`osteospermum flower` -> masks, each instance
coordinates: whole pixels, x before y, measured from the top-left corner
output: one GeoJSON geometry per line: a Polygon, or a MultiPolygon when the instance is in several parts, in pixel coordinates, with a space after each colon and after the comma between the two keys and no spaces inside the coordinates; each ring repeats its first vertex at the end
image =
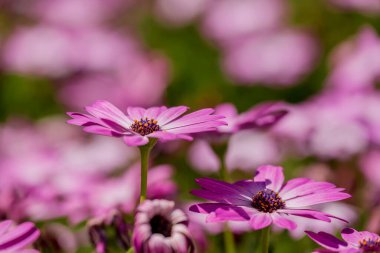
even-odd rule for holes
{"type": "Polygon", "coordinates": [[[135,219],[134,231],[132,241],[133,239],[134,248],[136,253],[172,252],[175,253],[188,253],[194,252],[194,247],[188,229],[188,218],[183,211],[174,208],[174,202],[166,200],[159,200],[147,200],[138,207],[135,219]]]}
{"type": "Polygon", "coordinates": [[[341,200],[350,197],[350,195],[342,192],[344,189],[338,188],[333,184],[325,182],[318,182],[305,178],[297,178],[290,180],[285,184],[283,170],[281,167],[266,165],[258,168],[257,173],[253,180],[249,180],[239,181],[232,184],[218,180],[203,178],[196,181],[203,188],[191,191],[195,195],[215,202],[217,203],[207,203],[197,204],[190,207],[190,211],[208,214],[207,218],[207,222],[233,221],[243,221],[248,222],[253,229],[257,230],[269,226],[273,223],[279,227],[291,230],[295,229],[297,226],[296,222],[292,220],[292,216],[296,216],[324,221],[331,222],[331,218],[338,218],[329,214],[307,208],[308,207],[317,204],[341,200]]]}
{"type": "Polygon", "coordinates": [[[215,130],[216,127],[227,124],[222,120],[225,116],[213,115],[214,109],[202,109],[181,117],[188,109],[188,107],[180,106],[168,108],[164,106],[160,107],[152,107],[148,109],[137,107],[127,107],[127,115],[108,102],[99,100],[92,105],[85,108],[89,114],[70,112],[67,114],[73,118],[67,122],[78,126],[79,125],[84,127],[84,131],[97,134],[118,137],[122,137],[127,145],[132,146],[142,146],[148,143],[150,138],[155,138],[165,141],[178,139],[193,140],[189,134],[215,130]]]}
{"type": "Polygon", "coordinates": [[[29,253],[36,253],[39,251],[31,249],[26,249],[39,237],[40,233],[33,223],[29,222],[26,222],[19,225],[15,225],[11,220],[7,220],[0,222],[0,252],[6,252],[29,253]]]}
{"type": "Polygon", "coordinates": [[[319,250],[313,252],[317,253],[319,252],[322,253],[338,252],[351,253],[363,253],[367,252],[374,253],[380,252],[380,236],[374,233],[366,231],[357,231],[351,228],[346,228],[342,230],[341,235],[344,241],[341,240],[330,234],[323,232],[316,233],[308,231],[305,231],[308,236],[317,243],[323,247],[328,250],[319,250]]]}

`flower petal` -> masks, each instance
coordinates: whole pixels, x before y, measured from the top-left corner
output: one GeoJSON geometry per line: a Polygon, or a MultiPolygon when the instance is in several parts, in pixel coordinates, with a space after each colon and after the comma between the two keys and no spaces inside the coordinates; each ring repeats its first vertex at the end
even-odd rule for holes
{"type": "Polygon", "coordinates": [[[278,193],[281,188],[284,181],[283,167],[268,165],[263,165],[265,166],[260,166],[257,170],[256,175],[254,178],[255,183],[256,182],[266,182],[267,184],[267,188],[268,188],[278,193]]]}
{"type": "Polygon", "coordinates": [[[348,246],[346,242],[342,241],[335,237],[330,234],[323,232],[316,233],[309,231],[305,231],[305,232],[310,238],[323,247],[330,250],[337,251],[341,250],[347,247],[348,246]]]}
{"type": "Polygon", "coordinates": [[[250,226],[255,230],[259,230],[263,228],[267,227],[272,223],[272,219],[270,215],[267,213],[257,213],[253,215],[250,220],[250,226]]]}
{"type": "Polygon", "coordinates": [[[17,226],[12,230],[1,236],[0,241],[0,251],[5,250],[12,252],[12,250],[16,250],[21,249],[31,244],[39,237],[40,233],[33,223],[29,222],[25,222],[17,226]]]}
{"type": "Polygon", "coordinates": [[[359,232],[354,229],[350,228],[346,228],[342,230],[341,235],[343,239],[347,242],[352,245],[358,246],[360,241],[367,238],[364,238],[363,234],[359,232]]]}
{"type": "Polygon", "coordinates": [[[138,107],[128,107],[127,110],[127,112],[132,121],[137,120],[139,121],[140,120],[143,118],[146,110],[144,108],[138,107]]]}
{"type": "Polygon", "coordinates": [[[189,210],[193,212],[207,214],[211,214],[207,218],[207,222],[215,222],[232,220],[237,221],[247,221],[250,219],[250,215],[254,212],[248,213],[251,211],[240,207],[226,204],[214,203],[202,203],[200,204],[196,204],[189,207],[189,210]]]}
{"type": "Polygon", "coordinates": [[[148,137],[144,136],[136,135],[132,135],[130,136],[124,136],[123,139],[125,143],[129,146],[141,146],[146,145],[149,141],[148,137]]]}
{"type": "Polygon", "coordinates": [[[314,205],[323,203],[332,202],[349,198],[351,197],[351,195],[346,193],[338,192],[330,192],[326,191],[328,192],[322,193],[310,194],[310,195],[298,197],[294,198],[295,199],[286,200],[286,206],[289,207],[302,207],[314,205]]]}
{"type": "Polygon", "coordinates": [[[286,218],[282,215],[278,213],[272,213],[271,216],[273,220],[273,223],[279,227],[284,228],[289,230],[293,230],[296,229],[297,225],[295,222],[287,218],[286,218]]]}
{"type": "Polygon", "coordinates": [[[157,119],[158,123],[161,127],[174,120],[180,116],[188,110],[189,108],[185,106],[178,106],[176,107],[172,107],[162,112],[158,115],[156,121],[157,119]]]}

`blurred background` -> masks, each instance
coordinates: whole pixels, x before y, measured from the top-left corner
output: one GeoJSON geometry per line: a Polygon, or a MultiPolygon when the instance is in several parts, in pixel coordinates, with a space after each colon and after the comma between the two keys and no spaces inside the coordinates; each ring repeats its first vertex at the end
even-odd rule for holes
{"type": "MultiPolygon", "coordinates": [[[[272,163],[284,166],[287,177],[301,176],[330,181],[347,189],[354,197],[345,203],[324,205],[320,209],[343,217],[357,228],[380,233],[380,90],[380,0],[156,0],[146,1],[124,0],[0,0],[0,216],[17,221],[31,220],[36,222],[43,232],[37,246],[44,252],[93,252],[87,228],[99,223],[104,231],[112,227],[103,217],[112,210],[120,210],[125,214],[132,214],[139,190],[136,181],[139,157],[135,149],[126,146],[119,140],[85,134],[77,127],[67,125],[65,111],[77,111],[99,99],[106,99],[124,110],[127,106],[186,105],[193,109],[227,106],[232,114],[243,112],[262,102],[280,101],[290,113],[272,128],[239,131],[226,139],[216,141],[201,137],[192,143],[179,142],[159,145],[155,151],[150,178],[150,198],[173,198],[179,206],[184,208],[195,199],[188,192],[195,187],[194,178],[202,176],[217,176],[221,166],[226,167],[231,174],[231,180],[251,177],[258,165],[272,163]]],[[[303,229],[326,230],[324,224],[308,224],[291,234],[279,231],[274,238],[275,246],[271,252],[309,252],[317,246],[302,236],[303,229]]],[[[203,225],[203,218],[191,217],[199,252],[222,252],[221,226],[203,225]]],[[[236,225],[235,232],[240,252],[249,252],[256,244],[256,233],[242,233],[248,229],[236,225]]],[[[117,243],[110,243],[110,252],[121,252],[117,243]]],[[[345,225],[337,223],[334,232],[345,225]]]]}

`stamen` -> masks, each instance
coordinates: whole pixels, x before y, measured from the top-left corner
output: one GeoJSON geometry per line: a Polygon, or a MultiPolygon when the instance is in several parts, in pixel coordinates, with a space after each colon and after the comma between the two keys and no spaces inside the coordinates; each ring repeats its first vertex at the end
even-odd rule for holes
{"type": "Polygon", "coordinates": [[[170,237],[171,235],[172,225],[170,221],[166,218],[164,216],[158,215],[156,215],[152,217],[150,221],[151,230],[152,234],[156,233],[161,234],[166,237],[170,237]]]}
{"type": "Polygon", "coordinates": [[[363,251],[364,252],[369,252],[376,253],[380,252],[380,238],[379,238],[375,240],[369,239],[368,240],[364,239],[359,242],[359,246],[363,251]]]}
{"type": "Polygon", "coordinates": [[[285,207],[285,203],[277,193],[269,189],[264,189],[266,190],[260,191],[255,195],[252,198],[252,207],[262,212],[271,213],[279,209],[281,209],[285,207]]]}
{"type": "Polygon", "coordinates": [[[139,120],[134,120],[134,122],[131,126],[131,129],[135,132],[143,136],[147,135],[160,130],[157,120],[145,118],[144,120],[143,118],[139,120]]]}

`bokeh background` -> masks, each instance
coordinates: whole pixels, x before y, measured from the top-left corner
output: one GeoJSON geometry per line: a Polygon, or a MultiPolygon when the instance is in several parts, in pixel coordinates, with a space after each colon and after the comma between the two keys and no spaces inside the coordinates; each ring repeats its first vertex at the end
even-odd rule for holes
{"type": "MultiPolygon", "coordinates": [[[[380,0],[159,0],[145,1],[123,0],[0,0],[0,216],[18,221],[31,220],[36,221],[43,233],[38,245],[45,252],[92,252],[87,229],[102,217],[103,211],[118,208],[130,214],[133,210],[138,189],[136,185],[138,154],[118,140],[84,134],[80,129],[66,124],[65,111],[78,111],[98,99],[105,99],[122,108],[129,106],[187,105],[193,110],[206,107],[216,107],[226,103],[232,103],[238,112],[243,112],[261,102],[280,101],[290,113],[270,129],[241,131],[219,144],[202,137],[192,143],[159,144],[154,156],[150,198],[161,197],[175,199],[178,206],[185,208],[192,201],[197,201],[188,192],[195,187],[194,178],[201,176],[217,176],[222,165],[231,172],[231,180],[251,177],[258,165],[270,163],[283,165],[288,178],[302,176],[331,181],[347,189],[354,197],[345,203],[320,206],[322,210],[343,216],[357,228],[380,233],[380,94],[378,87],[380,80],[380,0]]],[[[292,233],[276,231],[272,252],[309,252],[317,246],[304,237],[300,230],[292,233]]],[[[194,217],[194,230],[200,251],[223,252],[219,226],[203,225],[202,218],[194,217]]],[[[244,233],[246,228],[236,227],[236,239],[239,244],[239,252],[251,252],[257,245],[257,232],[244,233]]],[[[304,224],[307,229],[332,229],[319,224],[304,224]]],[[[336,224],[336,231],[344,225],[336,224]]],[[[115,242],[115,252],[120,252],[115,242]]]]}

